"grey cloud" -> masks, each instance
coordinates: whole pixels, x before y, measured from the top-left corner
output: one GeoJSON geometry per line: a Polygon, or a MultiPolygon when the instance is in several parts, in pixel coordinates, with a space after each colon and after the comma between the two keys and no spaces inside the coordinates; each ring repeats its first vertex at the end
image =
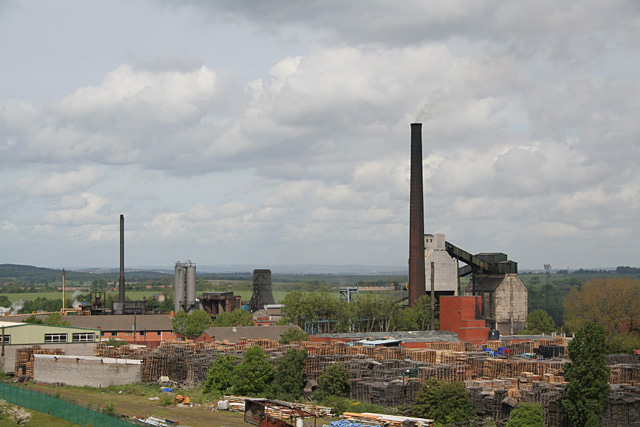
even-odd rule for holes
{"type": "Polygon", "coordinates": [[[186,73],[196,71],[203,66],[200,58],[184,56],[185,57],[164,57],[156,58],[141,62],[135,65],[136,70],[147,71],[158,73],[165,72],[175,72],[186,73]]]}
{"type": "MultiPolygon", "coordinates": [[[[503,49],[522,58],[544,52],[548,56],[568,63],[588,61],[609,51],[615,43],[634,47],[635,40],[625,38],[624,34],[638,28],[640,8],[636,2],[625,0],[603,2],[596,0],[583,1],[577,0],[558,2],[547,0],[532,3],[526,0],[509,1],[495,0],[472,2],[459,0],[390,2],[386,1],[317,1],[300,2],[293,0],[284,0],[276,2],[240,2],[191,0],[180,4],[188,5],[202,15],[200,19],[220,21],[230,17],[251,22],[263,31],[278,34],[282,27],[302,28],[315,28],[324,42],[335,44],[374,44],[388,46],[454,41],[458,38],[491,43],[490,49],[503,49]]],[[[164,2],[177,7],[175,2],[164,2]]]]}

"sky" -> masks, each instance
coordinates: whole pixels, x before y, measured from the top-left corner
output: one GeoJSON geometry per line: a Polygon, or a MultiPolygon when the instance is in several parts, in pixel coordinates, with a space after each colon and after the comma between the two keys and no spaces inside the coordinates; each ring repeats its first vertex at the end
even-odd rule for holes
{"type": "Polygon", "coordinates": [[[117,267],[119,262],[119,214],[125,215],[126,267],[172,267],[176,261],[190,260],[199,265],[334,265],[407,266],[408,252],[410,123],[423,123],[423,152],[425,233],[444,233],[448,241],[469,252],[504,252],[523,269],[603,268],[640,265],[640,3],[634,0],[442,1],[316,0],[233,1],[213,0],[149,1],[139,0],[0,0],[0,262],[51,267],[117,267]]]}

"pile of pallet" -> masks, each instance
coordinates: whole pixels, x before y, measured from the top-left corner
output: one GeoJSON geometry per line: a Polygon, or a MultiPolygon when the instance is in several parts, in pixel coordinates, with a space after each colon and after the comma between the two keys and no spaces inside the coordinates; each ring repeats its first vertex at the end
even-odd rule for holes
{"type": "Polygon", "coordinates": [[[415,399],[416,394],[420,388],[421,384],[418,380],[412,379],[402,380],[398,379],[386,381],[374,381],[362,379],[352,380],[350,395],[351,399],[363,402],[372,402],[387,407],[392,407],[404,405],[412,403],[415,399]]]}
{"type": "Polygon", "coordinates": [[[610,371],[610,375],[609,382],[612,384],[622,384],[627,385],[636,386],[640,385],[640,364],[635,363],[633,364],[618,364],[609,366],[610,371]]]}
{"type": "Polygon", "coordinates": [[[34,354],[61,355],[65,354],[65,350],[54,348],[42,348],[39,346],[32,346],[25,348],[17,349],[15,352],[15,359],[14,376],[21,381],[27,381],[33,379],[34,354]]]}

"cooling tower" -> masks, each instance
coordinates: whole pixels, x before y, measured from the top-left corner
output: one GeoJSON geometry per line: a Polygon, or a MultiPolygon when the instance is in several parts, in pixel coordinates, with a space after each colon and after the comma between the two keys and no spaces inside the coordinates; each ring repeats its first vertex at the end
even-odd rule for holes
{"type": "Polygon", "coordinates": [[[271,271],[268,269],[256,269],[253,273],[253,293],[249,304],[251,311],[255,311],[264,308],[265,305],[275,303],[272,293],[271,282],[271,271]]]}

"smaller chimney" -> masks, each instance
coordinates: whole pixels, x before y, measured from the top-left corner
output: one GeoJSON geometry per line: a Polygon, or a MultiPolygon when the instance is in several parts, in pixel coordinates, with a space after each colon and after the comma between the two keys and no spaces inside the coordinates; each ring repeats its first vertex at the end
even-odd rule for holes
{"type": "Polygon", "coordinates": [[[125,286],[124,263],[124,215],[120,214],[120,265],[119,288],[119,302],[124,304],[125,300],[125,286]]]}

